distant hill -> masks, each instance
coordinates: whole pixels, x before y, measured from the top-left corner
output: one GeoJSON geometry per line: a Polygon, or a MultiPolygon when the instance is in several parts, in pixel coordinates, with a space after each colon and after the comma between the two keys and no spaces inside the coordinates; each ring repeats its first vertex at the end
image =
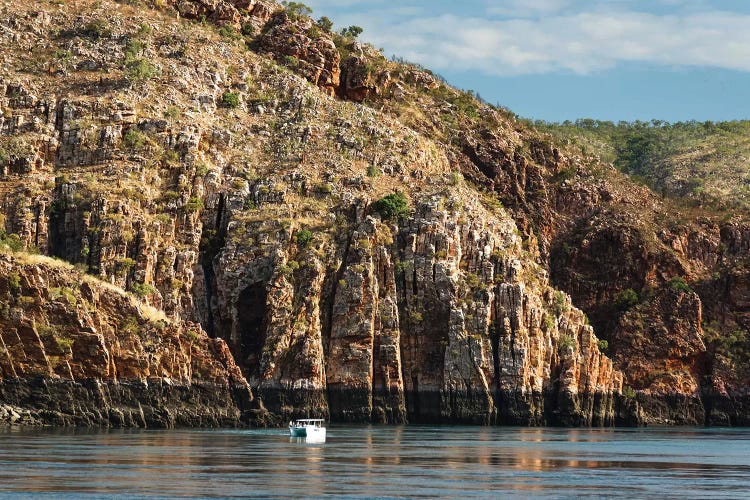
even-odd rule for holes
{"type": "Polygon", "coordinates": [[[675,198],[685,198],[695,205],[708,204],[727,209],[750,207],[750,121],[712,122],[699,122],[695,121],[670,123],[655,120],[650,122],[613,122],[582,119],[574,122],[554,123],[536,121],[535,126],[574,147],[579,147],[582,154],[597,154],[603,161],[612,163],[619,169],[638,181],[644,182],[657,192],[675,198]]]}

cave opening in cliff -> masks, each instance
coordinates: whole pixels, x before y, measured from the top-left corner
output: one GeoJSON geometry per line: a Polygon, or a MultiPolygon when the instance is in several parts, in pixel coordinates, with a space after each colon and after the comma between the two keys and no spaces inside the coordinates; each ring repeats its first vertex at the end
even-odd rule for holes
{"type": "Polygon", "coordinates": [[[267,290],[262,282],[248,287],[240,294],[237,304],[240,347],[240,362],[247,376],[254,377],[259,376],[261,357],[266,338],[266,312],[267,290]]]}

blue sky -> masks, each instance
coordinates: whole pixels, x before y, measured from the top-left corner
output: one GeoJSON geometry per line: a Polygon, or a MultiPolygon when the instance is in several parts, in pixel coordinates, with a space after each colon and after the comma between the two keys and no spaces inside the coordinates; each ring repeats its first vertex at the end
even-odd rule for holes
{"type": "Polygon", "coordinates": [[[504,106],[525,117],[555,121],[585,117],[610,120],[660,119],[669,121],[750,119],[750,0],[447,0],[308,0],[316,18],[326,14],[340,27],[356,24],[366,29],[361,39],[383,48],[386,55],[396,55],[428,67],[457,87],[476,90],[485,100],[504,106]]]}

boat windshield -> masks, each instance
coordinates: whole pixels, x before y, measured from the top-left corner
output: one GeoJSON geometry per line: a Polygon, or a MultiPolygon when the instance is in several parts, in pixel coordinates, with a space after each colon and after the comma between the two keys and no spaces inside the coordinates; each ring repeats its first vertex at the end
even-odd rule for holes
{"type": "Polygon", "coordinates": [[[295,421],[295,424],[301,425],[312,424],[319,424],[317,425],[324,423],[325,419],[299,419],[295,421]]]}

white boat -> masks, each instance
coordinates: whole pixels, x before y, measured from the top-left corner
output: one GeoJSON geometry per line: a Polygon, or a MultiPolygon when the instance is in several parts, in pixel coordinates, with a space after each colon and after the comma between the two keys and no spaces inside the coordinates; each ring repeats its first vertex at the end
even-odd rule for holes
{"type": "Polygon", "coordinates": [[[326,429],[323,425],[325,421],[322,419],[299,419],[289,423],[290,436],[293,437],[305,438],[318,441],[325,440],[326,436],[326,429]]]}

